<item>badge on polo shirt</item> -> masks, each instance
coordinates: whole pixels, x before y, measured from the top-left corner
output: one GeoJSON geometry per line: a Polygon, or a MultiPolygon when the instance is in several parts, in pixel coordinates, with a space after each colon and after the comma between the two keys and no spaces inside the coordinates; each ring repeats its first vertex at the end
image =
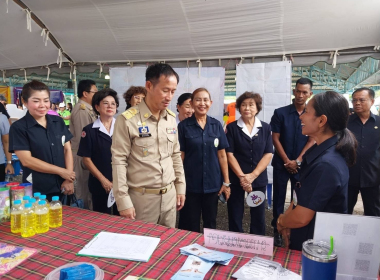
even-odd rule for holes
{"type": "Polygon", "coordinates": [[[214,142],[214,146],[217,148],[219,145],[219,139],[217,138],[215,138],[214,142]]]}
{"type": "Polygon", "coordinates": [[[376,126],[373,128],[378,129],[378,127],[376,126]]]}
{"type": "Polygon", "coordinates": [[[297,206],[298,202],[297,195],[296,196],[296,192],[297,191],[293,190],[293,205],[296,206],[297,206]]]}
{"type": "Polygon", "coordinates": [[[62,146],[66,145],[65,144],[65,135],[63,135],[62,138],[62,146]]]}
{"type": "Polygon", "coordinates": [[[177,129],[175,128],[166,128],[167,135],[168,134],[176,134],[177,133],[177,129]]]}
{"type": "Polygon", "coordinates": [[[149,153],[148,152],[148,148],[143,148],[143,157],[147,157],[149,153]]]}

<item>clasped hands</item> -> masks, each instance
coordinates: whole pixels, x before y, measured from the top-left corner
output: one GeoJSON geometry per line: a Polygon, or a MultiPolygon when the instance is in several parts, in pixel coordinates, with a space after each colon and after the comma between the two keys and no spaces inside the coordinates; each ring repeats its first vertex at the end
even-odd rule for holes
{"type": "Polygon", "coordinates": [[[289,173],[294,174],[298,173],[299,166],[297,164],[296,160],[288,160],[284,165],[286,169],[289,173]]]}
{"type": "Polygon", "coordinates": [[[258,177],[251,173],[249,173],[247,174],[242,175],[238,178],[240,179],[240,184],[244,190],[245,191],[249,193],[252,192],[252,182],[258,177]]]}

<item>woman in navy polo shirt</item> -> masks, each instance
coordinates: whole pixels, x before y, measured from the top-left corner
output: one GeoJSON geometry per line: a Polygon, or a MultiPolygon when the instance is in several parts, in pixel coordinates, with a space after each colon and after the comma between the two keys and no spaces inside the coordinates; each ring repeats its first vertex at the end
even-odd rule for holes
{"type": "MultiPolygon", "coordinates": [[[[107,207],[108,196],[112,188],[111,146],[115,120],[114,116],[119,105],[117,94],[113,89],[104,89],[95,93],[92,100],[92,106],[95,112],[99,117],[95,122],[90,124],[83,128],[79,147],[77,155],[83,157],[83,163],[90,172],[88,183],[89,189],[92,195],[93,206],[93,210],[98,212],[111,214],[111,208],[107,207]]],[[[115,203],[112,210],[114,215],[119,215],[115,203]]]]}
{"type": "Polygon", "coordinates": [[[300,116],[303,134],[308,135],[317,143],[305,153],[300,169],[300,180],[296,185],[292,203],[286,212],[280,215],[277,221],[277,229],[283,236],[286,246],[296,250],[302,250],[302,242],[313,238],[316,212],[347,213],[347,200],[349,172],[347,168],[355,163],[357,142],[355,138],[347,128],[347,123],[349,115],[349,108],[347,100],[340,94],[331,91],[315,95],[306,106],[304,113],[300,116]]]}
{"type": "Polygon", "coordinates": [[[216,229],[216,221],[218,201],[218,196],[223,193],[227,201],[230,195],[227,157],[225,150],[228,146],[227,140],[220,121],[206,115],[212,103],[210,93],[204,88],[199,88],[192,93],[191,102],[194,112],[192,116],[180,122],[178,126],[178,132],[180,145],[181,155],[183,161],[186,181],[186,201],[182,210],[180,210],[180,215],[178,228],[191,231],[200,232],[200,219],[202,214],[203,224],[204,228],[216,229]]]}
{"type": "Polygon", "coordinates": [[[27,178],[31,177],[33,184],[33,192],[40,192],[47,195],[47,199],[50,201],[52,196],[60,196],[62,191],[66,194],[73,194],[74,190],[73,182],[75,179],[75,172],[73,172],[73,161],[70,142],[72,136],[61,117],[49,115],[47,113],[50,107],[50,92],[48,87],[43,83],[36,81],[32,81],[24,85],[21,93],[23,104],[27,107],[28,111],[24,117],[12,124],[9,134],[9,152],[15,152],[20,160],[24,170],[23,177],[23,182],[28,182],[27,178]]]}
{"type": "MultiPolygon", "coordinates": [[[[244,204],[245,192],[249,193],[253,191],[261,193],[263,198],[265,197],[266,186],[268,182],[267,171],[267,167],[272,158],[273,152],[273,146],[270,125],[261,121],[256,115],[261,111],[262,105],[262,99],[259,94],[251,92],[245,92],[236,101],[236,107],[241,115],[238,120],[231,123],[227,126],[227,137],[229,145],[227,149],[227,154],[229,166],[229,175],[231,182],[231,194],[228,205],[229,230],[236,232],[243,232],[242,223],[244,212],[244,204]]],[[[258,206],[250,208],[251,219],[250,230],[250,234],[265,235],[265,203],[258,204],[258,206]]]]}

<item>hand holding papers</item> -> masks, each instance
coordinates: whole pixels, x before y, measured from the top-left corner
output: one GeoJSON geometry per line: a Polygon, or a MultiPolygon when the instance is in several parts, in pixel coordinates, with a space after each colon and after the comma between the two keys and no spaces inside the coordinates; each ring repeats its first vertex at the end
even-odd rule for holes
{"type": "Polygon", "coordinates": [[[90,241],[83,249],[78,252],[78,255],[98,257],[103,257],[121,259],[136,261],[147,262],[150,258],[161,239],[151,237],[123,234],[105,232],[101,232],[90,241]]]}
{"type": "Polygon", "coordinates": [[[215,262],[224,265],[228,265],[228,264],[233,257],[234,255],[232,254],[216,251],[208,249],[198,244],[194,244],[187,246],[180,249],[182,255],[194,255],[204,260],[211,262],[215,262]]]}

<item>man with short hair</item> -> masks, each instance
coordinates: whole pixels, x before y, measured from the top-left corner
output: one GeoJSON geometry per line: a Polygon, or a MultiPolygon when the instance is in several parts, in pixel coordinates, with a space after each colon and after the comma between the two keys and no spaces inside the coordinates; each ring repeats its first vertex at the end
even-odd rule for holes
{"type": "Polygon", "coordinates": [[[173,112],[167,109],[177,87],[179,80],[178,74],[167,64],[155,64],[148,67],[146,71],[146,83],[147,95],[141,103],[127,110],[116,119],[111,149],[112,153],[113,189],[114,195],[120,215],[126,218],[146,221],[170,227],[175,227],[176,217],[176,211],[182,209],[185,201],[186,188],[183,167],[178,139],[176,116],[173,112]]]}
{"type": "Polygon", "coordinates": [[[348,124],[348,128],[355,136],[358,142],[356,164],[349,169],[350,175],[348,189],[348,213],[352,214],[355,205],[357,201],[357,197],[359,192],[361,193],[364,209],[364,215],[369,216],[380,216],[380,117],[373,114],[370,110],[374,102],[375,93],[372,89],[363,87],[354,91],[352,95],[352,101],[354,112],[349,118],[348,124]]]}
{"type": "Polygon", "coordinates": [[[64,103],[63,102],[59,104],[59,109],[58,113],[63,119],[66,126],[69,127],[70,121],[70,117],[71,113],[67,110],[66,111],[66,107],[64,103]]]}
{"type": "Polygon", "coordinates": [[[274,228],[274,246],[282,246],[282,239],[277,230],[277,222],[279,215],[283,213],[287,190],[287,186],[289,179],[291,182],[291,193],[293,199],[293,191],[296,183],[299,179],[298,173],[304,153],[315,143],[308,137],[302,134],[301,122],[299,116],[303,113],[307,101],[312,95],[312,81],[306,78],[300,78],[296,83],[296,87],[293,91],[294,98],[293,103],[287,106],[276,109],[271,119],[272,137],[275,150],[274,156],[272,160],[273,172],[273,219],[271,224],[274,228]]]}
{"type": "Polygon", "coordinates": [[[78,150],[83,128],[96,120],[96,116],[91,105],[93,96],[97,91],[96,83],[92,80],[81,80],[78,85],[78,96],[79,100],[72,110],[69,128],[73,136],[71,140],[71,145],[74,163],[74,171],[76,175],[75,193],[77,198],[83,200],[85,208],[92,210],[92,197],[88,187],[89,170],[85,169],[82,161],[82,157],[76,155],[78,150]]]}

